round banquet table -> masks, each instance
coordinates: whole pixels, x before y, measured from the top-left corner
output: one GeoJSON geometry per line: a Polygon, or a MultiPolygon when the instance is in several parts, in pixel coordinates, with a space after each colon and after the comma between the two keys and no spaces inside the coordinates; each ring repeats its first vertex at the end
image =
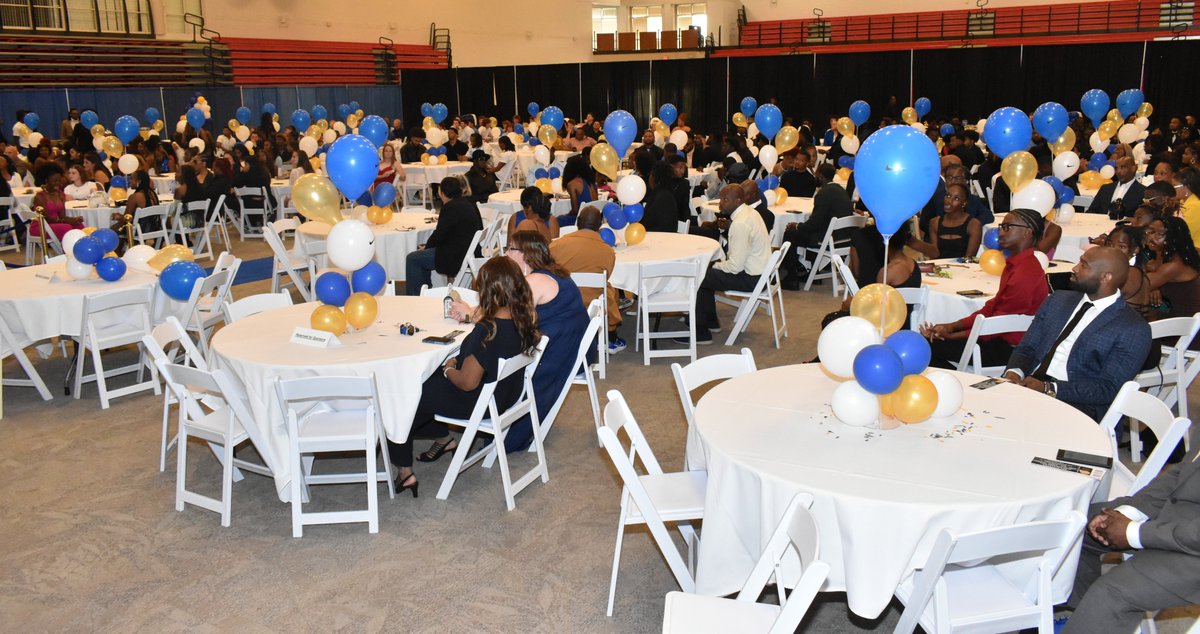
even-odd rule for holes
{"type": "MultiPolygon", "coordinates": [[[[71,200],[66,202],[65,207],[69,215],[82,217],[86,227],[108,228],[113,224],[112,214],[125,210],[124,205],[114,206],[90,206],[90,202],[86,200],[71,200]]],[[[173,195],[168,193],[159,196],[160,205],[174,202],[173,195]]]]}
{"type": "Polygon", "coordinates": [[[427,184],[436,184],[446,177],[465,174],[470,170],[472,164],[468,161],[447,161],[446,163],[435,165],[428,165],[420,163],[407,163],[401,164],[407,178],[423,176],[427,184]]]}
{"type": "Polygon", "coordinates": [[[177,186],[176,177],[175,173],[165,173],[160,175],[151,176],[151,180],[156,192],[161,196],[165,194],[169,194],[173,195],[177,186]]]}
{"type": "Polygon", "coordinates": [[[525,176],[527,186],[533,185],[536,180],[533,173],[540,167],[544,167],[548,170],[553,167],[557,167],[561,172],[564,168],[567,160],[580,153],[566,150],[555,150],[552,155],[552,161],[546,166],[540,165],[536,160],[534,147],[528,145],[517,148],[516,153],[516,159],[521,171],[525,176]]]}
{"type": "MultiPolygon", "coordinates": [[[[619,244],[615,249],[616,255],[614,270],[610,275],[609,282],[613,287],[634,293],[638,292],[639,271],[641,263],[677,261],[695,261],[700,263],[697,285],[702,281],[709,262],[723,257],[723,251],[716,241],[706,237],[694,235],[659,232],[647,232],[643,241],[636,245],[619,244]]],[[[647,291],[652,293],[670,289],[672,283],[668,277],[651,281],[647,291]]]]}
{"type": "MultiPolygon", "coordinates": [[[[488,203],[504,208],[504,214],[514,214],[522,210],[520,199],[522,190],[518,188],[513,188],[489,195],[488,203]]],[[[565,195],[554,195],[551,199],[551,212],[555,217],[570,213],[570,197],[565,195]]]]}
{"type": "MultiPolygon", "coordinates": [[[[771,231],[772,246],[777,248],[782,245],[787,225],[793,222],[806,222],[813,210],[813,197],[789,197],[780,205],[773,205],[768,208],[776,216],[771,231]]],[[[704,203],[701,221],[712,221],[719,210],[719,201],[712,200],[704,203]]]]}
{"type": "MultiPolygon", "coordinates": [[[[407,255],[425,242],[435,229],[437,216],[431,213],[415,212],[394,213],[392,219],[382,226],[367,222],[375,236],[375,251],[374,260],[384,267],[389,280],[405,280],[405,264],[407,255]]],[[[331,226],[323,222],[309,221],[301,224],[297,232],[297,240],[302,248],[308,243],[325,240],[328,236],[331,226]]]]}
{"type": "Polygon", "coordinates": [[[281,202],[288,201],[286,206],[290,205],[290,196],[292,185],[290,179],[271,179],[271,191],[276,200],[281,202]]]}
{"type": "MultiPolygon", "coordinates": [[[[922,285],[930,288],[929,303],[925,310],[924,321],[933,324],[947,323],[965,317],[978,310],[999,291],[1000,277],[984,272],[977,263],[966,263],[951,259],[931,260],[952,277],[938,277],[931,274],[922,273],[922,285]],[[976,297],[958,295],[959,291],[980,290],[985,295],[976,297]]],[[[1051,261],[1047,273],[1070,273],[1074,265],[1068,262],[1051,261]]],[[[917,328],[920,324],[913,324],[913,329],[917,328]]]]}
{"type": "MultiPolygon", "coordinates": [[[[794,494],[810,492],[820,537],[820,558],[832,567],[824,591],[846,591],[850,610],[861,616],[874,619],[887,607],[898,584],[925,561],[940,529],[967,532],[1037,520],[1061,519],[1072,511],[1085,512],[1098,482],[1094,478],[1031,464],[1033,457],[1054,458],[1061,447],[1111,457],[1108,441],[1095,421],[1066,404],[1007,382],[983,391],[966,387],[982,377],[953,372],[964,386],[965,404],[955,416],[885,431],[844,425],[833,417],[828,401],[837,382],[825,374],[817,363],[773,368],[729,380],[710,390],[698,403],[694,420],[709,474],[696,580],[698,594],[723,595],[739,590],[794,494]]],[[[1071,588],[1079,552],[1077,547],[1054,578],[1055,602],[1065,599],[1071,588]]],[[[1020,561],[1001,571],[1016,576],[1029,569],[1020,561]]],[[[784,563],[790,569],[798,576],[795,558],[784,563]]]]}
{"type": "Polygon", "coordinates": [[[455,353],[465,334],[458,336],[454,345],[423,344],[423,338],[430,335],[446,335],[454,330],[470,331],[470,327],[442,317],[442,299],[427,297],[379,297],[379,315],[374,323],[361,331],[342,335],[338,346],[319,348],[289,342],[295,327],[309,328],[310,315],[319,303],[308,303],[268,311],[229,324],[217,332],[211,342],[211,364],[237,378],[245,387],[254,421],[266,446],[258,448],[260,452],[269,452],[275,466],[275,483],[281,499],[285,499],[290,476],[286,422],[276,396],[275,380],[319,376],[375,376],[380,397],[380,408],[386,435],[395,442],[402,442],[407,439],[425,379],[432,375],[450,354],[455,353]],[[398,325],[411,322],[421,330],[416,336],[400,335],[398,325]]]}
{"type": "Polygon", "coordinates": [[[1058,223],[1062,230],[1062,235],[1054,254],[1054,259],[1069,262],[1078,262],[1083,252],[1092,238],[1111,232],[1116,225],[1116,221],[1108,218],[1106,214],[1075,213],[1066,224],[1058,223]]]}

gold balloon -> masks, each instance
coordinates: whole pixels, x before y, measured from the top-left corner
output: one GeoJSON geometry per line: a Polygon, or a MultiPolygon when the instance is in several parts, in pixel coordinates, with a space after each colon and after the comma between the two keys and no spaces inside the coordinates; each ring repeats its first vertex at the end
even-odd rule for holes
{"type": "Polygon", "coordinates": [[[543,194],[550,195],[552,192],[552,181],[548,178],[540,178],[535,181],[535,185],[543,194]]]}
{"type": "Polygon", "coordinates": [[[542,125],[537,132],[537,137],[539,141],[548,147],[553,147],[555,143],[559,138],[558,131],[550,125],[542,125]]]}
{"type": "Polygon", "coordinates": [[[84,227],[82,230],[85,235],[89,235],[89,236],[96,231],[100,227],[84,227]]]}
{"type": "Polygon", "coordinates": [[[1030,152],[1024,150],[1012,152],[1004,158],[1001,165],[1001,173],[1002,177],[1012,193],[1020,191],[1034,180],[1037,174],[1037,161],[1030,152]]]}
{"type": "Polygon", "coordinates": [[[272,117],[273,122],[277,122],[281,119],[278,113],[274,113],[273,112],[272,117]]]}
{"type": "Polygon", "coordinates": [[[927,420],[934,412],[938,403],[937,387],[925,376],[918,374],[910,374],[903,378],[899,388],[887,396],[896,418],[907,424],[914,424],[927,420]]]}
{"type": "Polygon", "coordinates": [[[1103,185],[1105,180],[1097,171],[1089,170],[1080,174],[1078,180],[1080,186],[1092,190],[1097,189],[1103,185]]]}
{"type": "Polygon", "coordinates": [[[1075,131],[1071,128],[1067,128],[1061,136],[1050,144],[1052,152],[1056,155],[1068,151],[1073,151],[1075,147],[1077,138],[1075,131]]]}
{"type": "Polygon", "coordinates": [[[321,166],[321,156],[310,157],[310,163],[314,170],[319,170],[321,166]]]}
{"type": "Polygon", "coordinates": [[[89,129],[93,137],[104,136],[106,131],[103,124],[97,123],[89,129]]]}
{"type": "Polygon", "coordinates": [[[448,162],[448,157],[446,154],[442,154],[438,156],[437,157],[437,163],[440,164],[444,164],[448,162]]]}
{"type": "Polygon", "coordinates": [[[782,187],[775,188],[776,198],[776,205],[782,205],[788,198],[788,194],[786,189],[782,187]]]}
{"type": "Polygon", "coordinates": [[[315,125],[317,126],[321,133],[325,132],[329,128],[329,124],[328,120],[324,119],[319,119],[315,125]]]}
{"type": "Polygon", "coordinates": [[[894,403],[892,397],[895,392],[890,393],[878,396],[881,414],[888,417],[894,417],[896,416],[894,403]]]}
{"type": "Polygon", "coordinates": [[[227,126],[230,130],[235,132],[242,125],[236,118],[232,118],[227,121],[227,126]]]}
{"type": "Polygon", "coordinates": [[[297,179],[293,186],[291,194],[293,202],[297,210],[309,220],[324,222],[332,226],[343,219],[340,209],[340,193],[329,179],[316,173],[311,173],[304,175],[297,179]]]}
{"type": "Polygon", "coordinates": [[[361,329],[365,328],[374,322],[378,314],[378,304],[375,297],[365,292],[354,292],[347,300],[343,310],[347,323],[356,329],[361,329]]]}
{"type": "Polygon", "coordinates": [[[361,120],[364,116],[365,115],[364,110],[360,108],[356,110],[354,114],[361,120]]]}
{"type": "Polygon", "coordinates": [[[420,162],[423,164],[428,164],[430,156],[432,156],[427,153],[423,153],[420,158],[420,162]]]}
{"type": "Polygon", "coordinates": [[[639,222],[634,222],[627,225],[625,229],[625,240],[628,245],[635,245],[640,243],[645,239],[646,233],[645,227],[639,222]]]}
{"type": "Polygon", "coordinates": [[[319,139],[323,132],[316,124],[310,125],[304,133],[305,137],[310,137],[315,139],[319,139]]]}
{"type": "Polygon", "coordinates": [[[370,206],[366,215],[367,219],[374,224],[381,225],[388,223],[393,218],[393,211],[390,207],[370,206]]]}
{"type": "Polygon", "coordinates": [[[199,104],[205,104],[207,103],[207,99],[203,96],[199,96],[198,98],[197,96],[196,102],[199,104]]]}
{"type": "Polygon", "coordinates": [[[110,157],[114,159],[118,158],[124,154],[124,146],[119,139],[114,136],[107,136],[104,140],[102,146],[105,153],[110,157]]]}
{"type": "Polygon", "coordinates": [[[346,117],[346,124],[348,128],[352,129],[357,127],[360,120],[360,116],[352,113],[346,117]]]}
{"type": "Polygon", "coordinates": [[[1148,102],[1144,102],[1138,109],[1136,113],[1138,117],[1144,117],[1149,118],[1153,113],[1154,109],[1152,105],[1148,102]]]}
{"type": "Polygon", "coordinates": [[[142,140],[147,140],[150,135],[151,130],[147,128],[143,128],[139,130],[139,135],[142,140]]]}
{"type": "Polygon", "coordinates": [[[793,126],[783,126],[776,135],[774,144],[779,154],[781,155],[797,146],[799,141],[799,130],[793,126]]]}
{"type": "Polygon", "coordinates": [[[437,126],[433,119],[429,115],[422,120],[422,129],[426,131],[437,126]]]}
{"type": "Polygon", "coordinates": [[[1116,134],[1120,126],[1119,122],[1115,122],[1110,120],[1105,120],[1097,129],[1097,135],[1102,140],[1107,141],[1113,138],[1116,134]]]}
{"type": "Polygon", "coordinates": [[[983,271],[992,275],[999,276],[1002,274],[1006,264],[1006,259],[1002,251],[995,249],[988,249],[979,255],[979,262],[980,266],[983,271]]]}
{"type": "Polygon", "coordinates": [[[900,329],[907,316],[907,307],[903,297],[894,287],[880,283],[875,283],[862,288],[852,299],[850,310],[851,315],[865,319],[878,328],[882,323],[884,336],[890,335],[900,329]]]}
{"type": "Polygon", "coordinates": [[[128,193],[126,188],[116,187],[111,187],[108,193],[109,197],[114,201],[125,201],[128,197],[128,193]]]}
{"type": "Polygon", "coordinates": [[[607,176],[610,181],[616,181],[619,168],[620,160],[614,148],[610,145],[606,143],[599,143],[593,147],[590,156],[591,165],[598,172],[607,176]]]}
{"type": "Polygon", "coordinates": [[[323,304],[315,309],[310,318],[310,325],[312,329],[329,332],[335,335],[340,335],[344,334],[347,324],[347,318],[340,308],[331,305],[323,304]]]}
{"type": "Polygon", "coordinates": [[[848,180],[852,174],[852,168],[844,167],[839,169],[836,173],[837,177],[843,181],[848,181],[848,180]]]}
{"type": "Polygon", "coordinates": [[[905,107],[902,112],[902,118],[905,123],[910,124],[916,123],[919,119],[919,117],[914,107],[905,107]]]}
{"type": "Polygon", "coordinates": [[[1114,121],[1119,123],[1124,121],[1124,119],[1117,108],[1113,108],[1107,113],[1106,120],[1110,121],[1114,121]]]}
{"type": "Polygon", "coordinates": [[[148,266],[155,270],[161,272],[167,265],[180,261],[193,261],[194,257],[191,249],[180,244],[172,244],[161,249],[153,256],[147,260],[148,266]]]}
{"type": "Polygon", "coordinates": [[[670,130],[668,126],[662,122],[660,121],[655,123],[654,128],[655,133],[665,138],[670,136],[670,130]]]}
{"type": "Polygon", "coordinates": [[[748,127],[748,119],[740,112],[736,112],[732,117],[732,121],[736,127],[741,128],[748,127]]]}
{"type": "Polygon", "coordinates": [[[855,132],[855,125],[852,119],[847,116],[843,116],[837,120],[836,127],[839,134],[843,136],[852,136],[855,132]]]}
{"type": "Polygon", "coordinates": [[[161,132],[164,128],[164,122],[160,119],[155,121],[152,125],[152,129],[161,132]]]}

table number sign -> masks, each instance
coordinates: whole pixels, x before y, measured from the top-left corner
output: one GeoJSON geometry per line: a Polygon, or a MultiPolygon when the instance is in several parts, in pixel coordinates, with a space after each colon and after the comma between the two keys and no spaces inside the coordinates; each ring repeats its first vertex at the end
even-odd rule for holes
{"type": "Polygon", "coordinates": [[[339,346],[340,342],[335,335],[329,332],[308,328],[296,327],[293,332],[290,343],[297,344],[320,348],[326,348],[339,346]]]}
{"type": "Polygon", "coordinates": [[[64,280],[59,276],[57,270],[52,272],[39,272],[35,273],[35,277],[38,279],[44,280],[51,284],[55,284],[64,280]]]}

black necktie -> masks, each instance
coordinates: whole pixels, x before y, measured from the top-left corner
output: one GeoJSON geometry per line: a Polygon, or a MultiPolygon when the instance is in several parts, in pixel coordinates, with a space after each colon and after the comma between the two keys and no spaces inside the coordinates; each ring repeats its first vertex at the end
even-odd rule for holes
{"type": "Polygon", "coordinates": [[[1048,369],[1052,362],[1056,351],[1065,339],[1071,334],[1083,317],[1093,306],[1091,302],[1085,301],[1077,310],[1044,357],[1040,364],[1034,372],[1032,376],[1037,377],[1043,377],[1048,369]]]}

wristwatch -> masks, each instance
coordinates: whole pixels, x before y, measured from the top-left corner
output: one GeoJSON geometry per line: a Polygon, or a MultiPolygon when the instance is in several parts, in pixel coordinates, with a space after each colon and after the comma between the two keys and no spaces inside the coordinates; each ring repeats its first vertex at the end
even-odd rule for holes
{"type": "Polygon", "coordinates": [[[1044,384],[1044,390],[1045,394],[1052,398],[1056,398],[1057,390],[1056,384],[1052,381],[1046,381],[1044,384]]]}

